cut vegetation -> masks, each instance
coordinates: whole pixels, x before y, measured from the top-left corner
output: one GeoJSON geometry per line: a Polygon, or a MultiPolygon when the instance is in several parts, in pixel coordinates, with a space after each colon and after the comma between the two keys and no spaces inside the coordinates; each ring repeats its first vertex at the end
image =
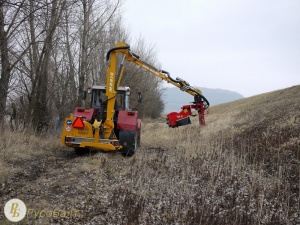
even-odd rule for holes
{"type": "MultiPolygon", "coordinates": [[[[154,121],[142,121],[142,150],[130,158],[124,158],[119,154],[114,153],[92,152],[79,156],[69,148],[62,147],[56,137],[35,137],[27,133],[16,133],[6,132],[0,136],[0,174],[1,184],[0,188],[1,208],[9,199],[16,198],[23,200],[28,208],[38,210],[79,210],[79,215],[67,217],[34,218],[31,214],[18,224],[300,224],[300,194],[299,190],[300,180],[300,103],[300,85],[289,88],[212,107],[206,117],[207,126],[199,127],[196,117],[192,125],[171,129],[165,124],[164,120],[154,121]]],[[[10,224],[1,211],[1,224],[10,224]]]]}

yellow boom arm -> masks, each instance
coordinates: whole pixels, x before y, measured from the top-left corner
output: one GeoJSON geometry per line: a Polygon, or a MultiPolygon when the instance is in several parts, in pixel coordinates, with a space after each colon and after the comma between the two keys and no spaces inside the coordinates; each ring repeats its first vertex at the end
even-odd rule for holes
{"type": "Polygon", "coordinates": [[[168,72],[163,70],[159,70],[156,68],[141,60],[139,56],[135,54],[130,51],[130,47],[127,43],[120,42],[113,48],[108,51],[106,58],[108,65],[107,77],[106,88],[106,94],[108,99],[107,106],[107,118],[104,124],[105,132],[105,138],[108,138],[114,126],[112,118],[114,114],[114,108],[116,93],[121,81],[124,68],[123,61],[124,63],[124,59],[137,65],[143,68],[164,80],[167,82],[172,84],[177,87],[181,90],[187,92],[193,96],[197,95],[201,97],[204,101],[206,103],[205,108],[208,108],[209,104],[206,98],[202,95],[202,91],[200,89],[193,87],[187,82],[180,78],[173,79],[168,72]],[[118,72],[117,69],[117,54],[119,53],[123,54],[121,65],[118,72]]]}

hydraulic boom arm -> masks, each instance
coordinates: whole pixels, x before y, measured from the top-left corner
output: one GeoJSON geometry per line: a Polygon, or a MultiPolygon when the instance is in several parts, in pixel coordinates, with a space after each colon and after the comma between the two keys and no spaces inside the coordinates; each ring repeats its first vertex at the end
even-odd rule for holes
{"type": "MultiPolygon", "coordinates": [[[[202,91],[200,89],[190,86],[190,84],[184,80],[180,78],[173,79],[168,72],[163,70],[159,70],[151,65],[141,60],[139,56],[130,51],[130,47],[127,43],[120,42],[113,48],[109,50],[106,56],[106,60],[108,64],[107,81],[106,85],[107,89],[106,94],[108,99],[107,112],[107,119],[105,123],[106,128],[113,128],[113,123],[112,119],[114,112],[114,105],[115,101],[116,91],[119,86],[121,81],[124,68],[123,61],[124,63],[124,59],[137,65],[140,66],[150,72],[159,77],[167,82],[172,84],[177,87],[181,90],[186,92],[193,96],[194,96],[194,101],[192,104],[183,106],[181,113],[171,113],[167,115],[168,125],[171,127],[175,127],[183,125],[190,123],[189,118],[191,114],[191,109],[196,109],[199,114],[199,121],[201,125],[205,125],[204,116],[204,110],[209,107],[209,103],[207,99],[202,95],[202,91]],[[116,68],[117,55],[119,53],[123,54],[121,65],[118,72],[116,68]]],[[[109,130],[107,134],[108,136],[109,130]]]]}

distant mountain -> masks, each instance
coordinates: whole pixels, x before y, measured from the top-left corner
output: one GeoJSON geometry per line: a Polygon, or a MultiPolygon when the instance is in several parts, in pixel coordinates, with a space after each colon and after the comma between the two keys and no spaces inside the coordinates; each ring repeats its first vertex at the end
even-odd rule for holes
{"type": "MultiPolygon", "coordinates": [[[[193,102],[193,96],[187,93],[180,90],[180,89],[176,87],[172,87],[170,88],[166,88],[164,91],[163,97],[165,104],[165,108],[164,112],[167,113],[174,111],[179,111],[183,104],[184,105],[193,102]]],[[[220,89],[202,88],[200,88],[200,89],[205,97],[210,103],[210,105],[216,105],[236,100],[244,98],[244,96],[239,93],[232,91],[220,89]]]]}

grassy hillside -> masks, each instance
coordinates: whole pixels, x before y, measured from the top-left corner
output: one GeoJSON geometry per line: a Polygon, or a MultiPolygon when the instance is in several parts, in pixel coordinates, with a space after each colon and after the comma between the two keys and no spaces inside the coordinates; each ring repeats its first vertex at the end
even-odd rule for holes
{"type": "MultiPolygon", "coordinates": [[[[1,183],[0,190],[1,208],[7,200],[16,197],[22,199],[30,209],[79,211],[79,215],[66,217],[60,216],[43,217],[30,215],[19,224],[194,224],[300,224],[300,194],[299,190],[300,180],[300,85],[290,88],[260,95],[217,106],[211,107],[206,119],[207,126],[201,128],[197,123],[197,118],[193,118],[193,124],[175,129],[168,128],[163,120],[143,122],[142,149],[133,157],[125,159],[119,154],[98,152],[92,152],[83,156],[78,156],[70,149],[61,147],[56,137],[39,139],[27,133],[18,134],[4,133],[0,139],[0,175],[1,183]]],[[[0,212],[1,224],[10,224],[0,212]]]]}

